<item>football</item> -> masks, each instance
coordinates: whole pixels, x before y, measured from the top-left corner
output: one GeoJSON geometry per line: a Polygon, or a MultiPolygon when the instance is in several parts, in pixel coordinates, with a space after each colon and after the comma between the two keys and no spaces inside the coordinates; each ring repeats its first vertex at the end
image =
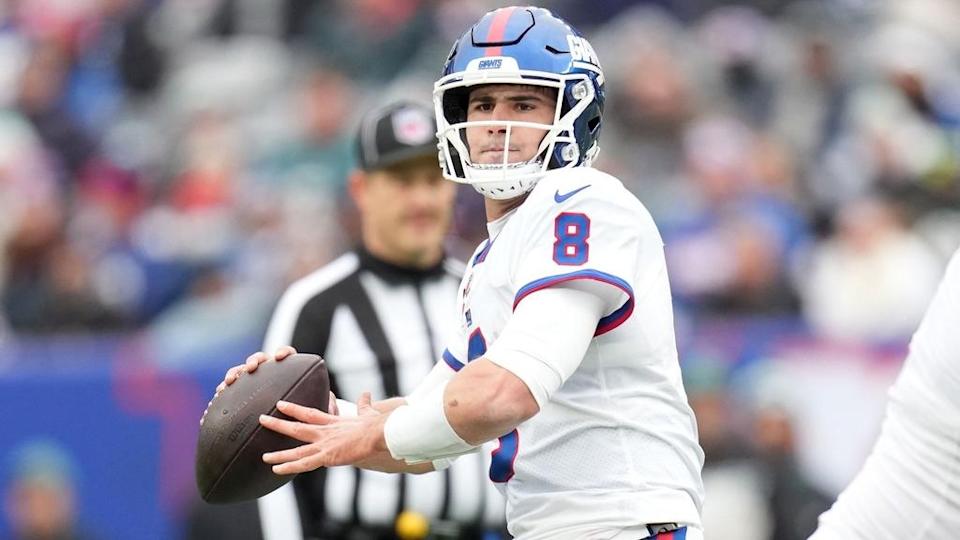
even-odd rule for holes
{"type": "Polygon", "coordinates": [[[262,427],[259,422],[259,415],[268,414],[279,418],[290,419],[276,409],[277,400],[284,400],[324,411],[328,410],[330,384],[324,360],[320,356],[309,354],[295,354],[278,362],[271,360],[263,363],[252,373],[245,373],[223,391],[210,404],[199,433],[196,460],[196,482],[202,498],[209,503],[228,503],[254,499],[273,491],[292,479],[295,475],[280,476],[273,473],[270,466],[262,461],[262,453],[293,448],[304,443],[262,427]]]}

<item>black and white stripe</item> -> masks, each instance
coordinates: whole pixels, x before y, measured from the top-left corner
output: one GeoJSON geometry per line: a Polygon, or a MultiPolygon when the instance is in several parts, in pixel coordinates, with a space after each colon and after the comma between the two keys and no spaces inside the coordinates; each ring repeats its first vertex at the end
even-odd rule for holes
{"type": "MultiPolygon", "coordinates": [[[[281,299],[267,333],[263,349],[270,351],[289,343],[299,351],[321,354],[326,360],[334,392],[343,399],[355,401],[363,391],[371,391],[375,400],[410,393],[428,373],[455,331],[457,290],[464,266],[450,259],[432,270],[412,271],[392,266],[362,251],[348,253],[291,286],[281,299]]],[[[500,522],[502,504],[487,485],[484,454],[473,454],[459,458],[449,470],[423,475],[396,475],[339,467],[301,475],[291,484],[258,501],[265,540],[320,537],[321,518],[347,524],[391,526],[398,511],[415,510],[431,518],[450,519],[463,523],[500,522]]]]}

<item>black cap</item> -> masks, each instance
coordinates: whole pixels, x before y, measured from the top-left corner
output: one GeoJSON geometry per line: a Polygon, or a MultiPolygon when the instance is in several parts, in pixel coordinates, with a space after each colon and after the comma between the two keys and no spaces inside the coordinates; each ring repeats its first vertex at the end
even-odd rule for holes
{"type": "Polygon", "coordinates": [[[437,157],[438,153],[437,139],[435,135],[436,125],[433,113],[428,107],[412,102],[399,102],[372,111],[365,116],[361,122],[357,137],[359,167],[367,171],[386,168],[413,159],[425,157],[437,157]]]}

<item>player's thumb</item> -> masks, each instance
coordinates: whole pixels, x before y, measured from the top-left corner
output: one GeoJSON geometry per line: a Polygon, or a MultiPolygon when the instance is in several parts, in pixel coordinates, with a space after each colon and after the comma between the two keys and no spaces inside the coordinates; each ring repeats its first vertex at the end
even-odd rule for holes
{"type": "Polygon", "coordinates": [[[339,409],[337,401],[335,394],[331,390],[328,397],[328,408],[327,412],[332,415],[339,416],[339,409]]]}
{"type": "Polygon", "coordinates": [[[373,412],[371,392],[363,392],[359,398],[357,402],[358,412],[360,414],[373,412]]]}

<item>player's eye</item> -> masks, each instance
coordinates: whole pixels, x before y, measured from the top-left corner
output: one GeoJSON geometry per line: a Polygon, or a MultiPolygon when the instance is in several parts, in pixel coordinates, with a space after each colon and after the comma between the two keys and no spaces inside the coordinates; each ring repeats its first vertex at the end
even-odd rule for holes
{"type": "Polygon", "coordinates": [[[515,105],[517,110],[523,112],[527,112],[535,110],[536,106],[532,103],[528,102],[519,102],[515,105]]]}
{"type": "Polygon", "coordinates": [[[494,107],[493,103],[487,102],[478,102],[473,106],[474,111],[483,112],[488,112],[492,111],[494,107]]]}

